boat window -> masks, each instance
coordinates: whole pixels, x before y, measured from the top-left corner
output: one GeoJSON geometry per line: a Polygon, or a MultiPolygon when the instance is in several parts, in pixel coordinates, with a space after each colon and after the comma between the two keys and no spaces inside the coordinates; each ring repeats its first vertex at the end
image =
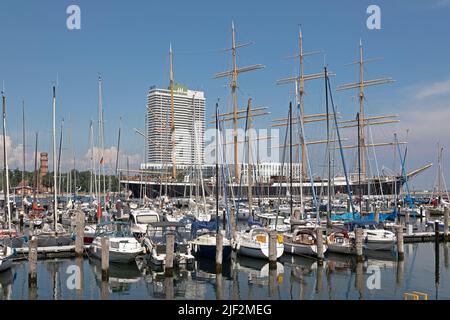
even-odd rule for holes
{"type": "Polygon", "coordinates": [[[158,222],[159,220],[158,216],[154,215],[140,215],[136,217],[136,219],[138,224],[148,224],[154,222],[158,222]]]}

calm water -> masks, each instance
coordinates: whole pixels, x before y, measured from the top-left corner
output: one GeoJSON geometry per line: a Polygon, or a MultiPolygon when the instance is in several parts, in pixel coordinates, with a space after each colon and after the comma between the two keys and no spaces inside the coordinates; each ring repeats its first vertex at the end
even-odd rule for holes
{"type": "MultiPolygon", "coordinates": [[[[111,265],[109,282],[102,282],[100,264],[98,260],[80,259],[63,259],[38,261],[38,284],[36,289],[29,289],[27,279],[28,262],[17,262],[10,271],[0,273],[0,299],[184,299],[359,299],[403,299],[403,292],[419,291],[429,294],[430,299],[450,299],[449,244],[441,244],[439,248],[439,260],[436,268],[435,246],[433,243],[405,244],[405,261],[397,262],[394,253],[379,253],[367,255],[364,262],[357,264],[352,257],[328,254],[323,266],[319,267],[313,258],[284,255],[278,264],[277,270],[270,271],[265,261],[239,257],[235,262],[224,266],[223,276],[216,277],[214,273],[214,262],[207,260],[198,260],[192,270],[178,270],[172,278],[165,278],[162,274],[137,265],[119,266],[111,265]],[[380,289],[368,289],[367,283],[375,269],[380,271],[380,289]],[[77,290],[69,285],[75,283],[72,276],[74,265],[80,267],[81,288],[77,290]]],[[[376,280],[368,283],[376,285],[376,280]]]]}

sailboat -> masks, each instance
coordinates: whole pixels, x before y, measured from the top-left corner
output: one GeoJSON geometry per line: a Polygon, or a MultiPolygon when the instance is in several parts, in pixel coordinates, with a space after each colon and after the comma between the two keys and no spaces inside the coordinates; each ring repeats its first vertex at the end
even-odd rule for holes
{"type": "Polygon", "coordinates": [[[36,229],[34,235],[38,242],[38,247],[61,246],[68,245],[72,243],[72,235],[66,231],[62,225],[58,223],[58,200],[57,195],[58,191],[57,184],[57,175],[56,146],[56,88],[57,87],[53,86],[53,105],[52,109],[53,125],[53,135],[52,133],[53,141],[53,204],[52,208],[53,212],[53,226],[46,224],[40,229],[36,229]]]}
{"type": "Polygon", "coordinates": [[[14,255],[13,249],[11,247],[4,245],[0,245],[0,272],[2,272],[9,269],[11,267],[12,263],[12,259],[14,255]]]}
{"type": "MultiPolygon", "coordinates": [[[[195,256],[208,258],[211,259],[215,259],[216,253],[216,235],[221,232],[219,225],[219,158],[218,156],[219,152],[219,131],[218,112],[219,108],[217,102],[216,107],[216,147],[215,151],[216,155],[215,173],[216,185],[215,189],[216,191],[216,196],[215,198],[216,202],[215,206],[216,212],[215,220],[209,222],[199,221],[194,221],[191,226],[191,234],[193,238],[191,242],[192,252],[195,256]]],[[[224,236],[223,241],[222,260],[225,261],[230,258],[232,249],[230,240],[224,236]]]]}
{"type": "Polygon", "coordinates": [[[5,202],[6,208],[5,212],[7,225],[0,228],[0,244],[15,248],[22,247],[23,243],[23,238],[19,237],[18,232],[12,227],[11,218],[12,220],[11,211],[11,207],[9,191],[9,176],[8,159],[8,155],[6,145],[6,98],[3,89],[2,94],[3,123],[3,148],[5,183],[4,188],[5,202]]]}

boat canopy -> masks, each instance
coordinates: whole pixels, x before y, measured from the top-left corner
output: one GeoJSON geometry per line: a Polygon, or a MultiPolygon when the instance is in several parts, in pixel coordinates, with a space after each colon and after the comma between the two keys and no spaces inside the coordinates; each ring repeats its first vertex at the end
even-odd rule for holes
{"type": "Polygon", "coordinates": [[[217,220],[212,220],[210,221],[196,221],[192,222],[191,227],[191,234],[192,238],[196,237],[197,233],[199,230],[203,230],[205,229],[211,231],[216,231],[217,229],[217,220]]]}

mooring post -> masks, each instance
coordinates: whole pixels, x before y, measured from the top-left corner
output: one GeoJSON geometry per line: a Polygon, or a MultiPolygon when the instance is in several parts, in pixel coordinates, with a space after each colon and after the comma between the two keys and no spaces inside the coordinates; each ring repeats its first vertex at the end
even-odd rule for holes
{"type": "Polygon", "coordinates": [[[449,223],[449,210],[448,206],[445,206],[444,209],[444,241],[446,242],[448,241],[449,223]]]}
{"type": "Polygon", "coordinates": [[[397,239],[397,246],[398,260],[403,260],[404,258],[404,247],[403,230],[403,226],[399,225],[396,229],[397,233],[396,235],[397,239]]]}
{"type": "Polygon", "coordinates": [[[404,260],[399,260],[397,263],[397,265],[396,282],[401,285],[403,284],[404,274],[404,260]]]}
{"type": "Polygon", "coordinates": [[[216,254],[215,258],[216,264],[216,274],[220,274],[222,273],[222,269],[223,249],[223,234],[219,231],[216,235],[216,254]]]}
{"type": "Polygon", "coordinates": [[[409,210],[407,209],[405,209],[404,212],[405,220],[405,224],[408,229],[408,226],[410,222],[409,210]]]}
{"type": "Polygon", "coordinates": [[[102,281],[108,281],[109,279],[109,255],[110,241],[108,237],[102,237],[101,240],[101,261],[102,277],[102,281]]]}
{"type": "Polygon", "coordinates": [[[85,220],[84,218],[84,214],[81,210],[76,213],[76,230],[75,249],[76,255],[79,257],[83,256],[84,246],[84,224],[85,220]]]}
{"type": "Polygon", "coordinates": [[[318,264],[320,267],[323,263],[324,257],[323,236],[323,228],[321,227],[317,227],[316,229],[316,233],[317,251],[318,264]]]}
{"type": "Polygon", "coordinates": [[[401,222],[400,215],[401,211],[401,207],[399,204],[397,207],[397,213],[398,221],[401,222]]]}
{"type": "Polygon", "coordinates": [[[363,261],[363,231],[361,228],[357,228],[356,230],[355,228],[355,243],[356,249],[357,261],[359,262],[363,261]]]}
{"type": "Polygon", "coordinates": [[[172,233],[168,233],[166,236],[166,247],[165,268],[165,273],[166,277],[172,277],[173,275],[174,261],[174,253],[175,235],[172,233]]]}
{"type": "Polygon", "coordinates": [[[423,216],[423,212],[424,208],[423,205],[420,205],[420,217],[422,220],[423,216]]]}
{"type": "Polygon", "coordinates": [[[347,198],[347,204],[346,208],[347,212],[350,212],[351,204],[350,205],[350,200],[351,199],[347,198]]]}
{"type": "Polygon", "coordinates": [[[270,230],[269,233],[269,269],[276,269],[277,259],[277,240],[278,236],[276,230],[270,230]]]}
{"type": "Polygon", "coordinates": [[[28,278],[28,284],[29,288],[33,288],[37,286],[37,270],[38,250],[37,252],[38,244],[38,240],[34,238],[32,238],[29,242],[28,263],[29,263],[28,278]]]}
{"type": "Polygon", "coordinates": [[[374,216],[375,216],[374,218],[377,223],[379,223],[379,209],[378,205],[376,206],[375,207],[375,212],[374,216]]]}

